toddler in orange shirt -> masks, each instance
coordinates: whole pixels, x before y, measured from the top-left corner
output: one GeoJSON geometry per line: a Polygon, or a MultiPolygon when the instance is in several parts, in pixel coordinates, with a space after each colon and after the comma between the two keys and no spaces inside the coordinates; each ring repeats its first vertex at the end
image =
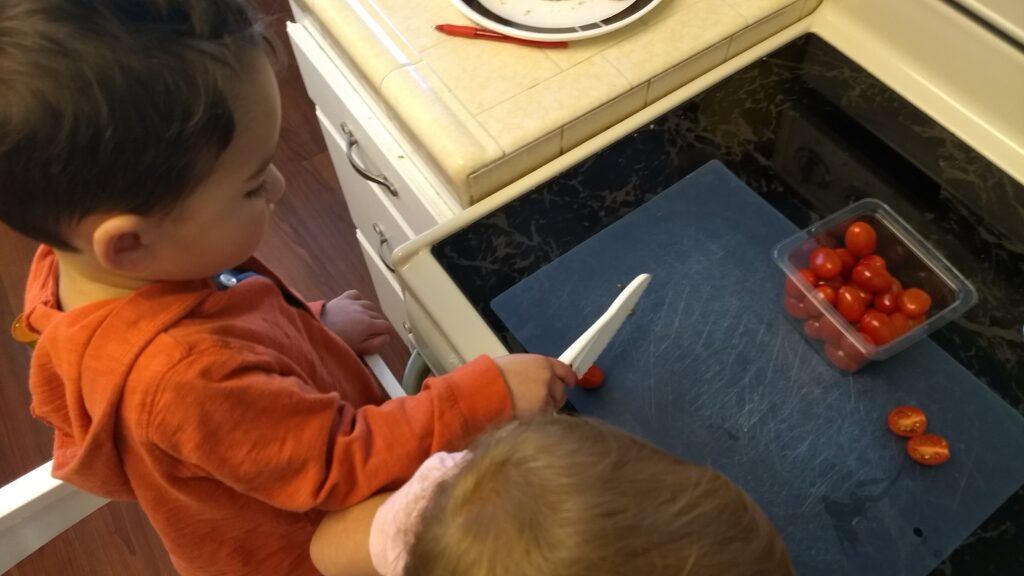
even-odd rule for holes
{"type": "Polygon", "coordinates": [[[280,127],[280,103],[272,63],[276,52],[243,0],[13,0],[0,3],[0,194],[0,221],[42,244],[32,264],[18,335],[34,342],[30,376],[33,414],[54,428],[54,476],[101,496],[139,501],[164,542],[177,568],[185,575],[316,575],[308,553],[309,540],[325,511],[347,508],[382,490],[398,488],[433,452],[460,450],[488,426],[555,410],[565,399],[565,384],[576,381],[571,369],[553,359],[530,355],[477,359],[450,374],[429,380],[416,396],[388,401],[357,355],[377,350],[386,342],[387,324],[373,306],[350,292],[325,304],[305,304],[252,256],[264,234],[273,204],[282,197],[286,185],[272,161],[280,127]]]}

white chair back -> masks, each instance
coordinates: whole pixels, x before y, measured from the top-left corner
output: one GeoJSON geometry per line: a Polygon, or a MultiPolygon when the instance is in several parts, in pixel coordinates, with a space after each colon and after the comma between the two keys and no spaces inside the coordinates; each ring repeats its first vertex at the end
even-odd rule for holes
{"type": "MultiPolygon", "coordinates": [[[[10,483],[0,488],[0,574],[5,572],[61,533],[108,502],[109,500],[84,492],[51,476],[52,460],[10,483]]],[[[389,396],[393,398],[407,395],[379,355],[363,356],[364,361],[374,374],[389,396]]]]}
{"type": "Polygon", "coordinates": [[[0,573],[4,573],[52,539],[106,503],[106,499],[84,492],[52,477],[51,472],[52,460],[8,484],[0,488],[0,573]]]}

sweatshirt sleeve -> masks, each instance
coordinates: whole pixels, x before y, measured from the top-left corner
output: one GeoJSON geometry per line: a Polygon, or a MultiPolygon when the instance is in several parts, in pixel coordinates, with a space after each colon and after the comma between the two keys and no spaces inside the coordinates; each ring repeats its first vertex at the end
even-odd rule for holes
{"type": "Polygon", "coordinates": [[[315,301],[309,301],[305,302],[306,306],[308,307],[315,318],[319,319],[321,318],[323,309],[326,303],[326,300],[317,300],[315,301]]]}
{"type": "Polygon", "coordinates": [[[400,486],[430,454],[440,451],[459,451],[488,427],[506,422],[512,418],[511,397],[499,369],[490,357],[482,356],[446,375],[427,380],[421,393],[355,409],[334,393],[319,393],[295,377],[270,374],[253,361],[225,369],[223,355],[218,356],[219,366],[204,362],[201,355],[190,355],[168,370],[147,418],[149,441],[181,463],[183,474],[205,474],[236,490],[279,508],[294,511],[343,509],[378,492],[400,486]]]}

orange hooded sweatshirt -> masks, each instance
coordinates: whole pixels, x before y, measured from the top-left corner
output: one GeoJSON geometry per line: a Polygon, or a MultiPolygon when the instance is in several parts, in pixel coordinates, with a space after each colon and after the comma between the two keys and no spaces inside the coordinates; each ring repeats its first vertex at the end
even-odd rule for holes
{"type": "Polygon", "coordinates": [[[153,283],[124,298],[95,302],[66,313],[59,310],[56,256],[43,246],[33,261],[26,294],[25,326],[39,336],[31,361],[32,413],[55,429],[53,475],[90,492],[114,499],[138,500],[162,538],[177,568],[185,575],[317,575],[307,553],[311,536],[324,511],[348,507],[379,491],[399,487],[433,451],[458,451],[488,426],[511,419],[511,398],[498,368],[484,356],[445,376],[430,379],[416,396],[387,401],[355,352],[321,324],[310,308],[285,302],[293,296],[255,259],[241,267],[261,274],[220,292],[211,281],[153,283]]]}

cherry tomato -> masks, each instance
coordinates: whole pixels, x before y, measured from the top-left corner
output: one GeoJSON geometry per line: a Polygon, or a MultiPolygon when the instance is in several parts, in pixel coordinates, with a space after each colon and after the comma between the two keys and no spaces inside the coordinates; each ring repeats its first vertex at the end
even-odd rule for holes
{"type": "Polygon", "coordinates": [[[876,294],[873,301],[873,307],[880,312],[887,314],[892,314],[898,310],[896,295],[891,290],[883,294],[876,294]]]}
{"type": "Polygon", "coordinates": [[[862,302],[866,308],[871,306],[873,302],[874,296],[871,292],[855,284],[845,284],[848,286],[857,294],[862,302]]]}
{"type": "Polygon", "coordinates": [[[908,317],[901,312],[892,312],[889,316],[893,328],[894,338],[897,338],[908,332],[913,328],[908,317]]]}
{"type": "Polygon", "coordinates": [[[596,365],[592,365],[578,380],[578,387],[585,389],[594,389],[600,387],[604,381],[604,374],[602,369],[596,365]]]}
{"type": "Polygon", "coordinates": [[[812,271],[818,278],[825,279],[835,278],[841,274],[842,270],[842,261],[835,251],[829,248],[819,247],[812,252],[809,259],[809,266],[812,271]]]}
{"type": "Polygon", "coordinates": [[[903,291],[898,297],[897,301],[901,312],[911,318],[918,317],[925,315],[930,308],[932,303],[931,298],[925,291],[917,288],[911,288],[903,291]]]}
{"type": "Polygon", "coordinates": [[[910,326],[911,330],[924,323],[926,317],[922,315],[923,316],[908,317],[908,322],[910,326]]]}
{"type": "Polygon", "coordinates": [[[846,247],[852,254],[858,257],[865,257],[874,252],[877,244],[877,235],[873,227],[865,222],[857,221],[850,225],[845,232],[844,239],[846,247]]]}
{"type": "Polygon", "coordinates": [[[853,268],[851,276],[852,281],[857,285],[874,294],[883,293],[890,291],[892,287],[892,277],[884,268],[874,265],[869,265],[859,264],[853,268]]]}
{"type": "Polygon", "coordinates": [[[832,321],[829,317],[824,316],[818,320],[819,324],[819,332],[823,340],[837,347],[842,339],[846,338],[843,333],[836,323],[832,321]]]}
{"type": "Polygon", "coordinates": [[[884,345],[891,341],[895,338],[895,330],[888,315],[876,310],[866,311],[860,321],[860,329],[871,338],[876,345],[884,345]]]}
{"type": "MultiPolygon", "coordinates": [[[[864,351],[851,339],[844,336],[840,343],[840,349],[848,360],[859,369],[870,360],[866,351],[864,351]]],[[[873,339],[861,332],[857,335],[869,345],[874,345],[873,339]]]]}
{"type": "Polygon", "coordinates": [[[927,427],[927,419],[923,411],[916,407],[912,406],[896,406],[889,414],[887,420],[889,429],[895,434],[904,437],[913,437],[918,436],[924,433],[927,427]]]}
{"type": "Polygon", "coordinates": [[[807,281],[807,283],[813,286],[817,283],[817,278],[809,268],[803,268],[798,271],[801,276],[807,281]]]}
{"type": "MultiPolygon", "coordinates": [[[[795,297],[801,297],[804,295],[792,278],[786,278],[785,290],[788,295],[795,297]]],[[[815,286],[817,282],[817,279],[811,270],[805,268],[798,270],[798,274],[810,285],[815,286]]]]}
{"type": "Polygon", "coordinates": [[[804,322],[804,332],[809,338],[816,339],[822,339],[821,327],[818,319],[810,318],[804,322]]]}
{"type": "Polygon", "coordinates": [[[808,318],[808,310],[803,300],[786,296],[784,299],[784,308],[786,312],[795,318],[802,320],[808,318]]]}
{"type": "Polygon", "coordinates": [[[840,257],[843,266],[841,275],[845,276],[849,276],[853,268],[857,263],[857,258],[846,248],[837,248],[833,250],[840,257]]]}
{"type": "Polygon", "coordinates": [[[928,466],[933,466],[942,464],[949,460],[950,454],[949,445],[945,438],[932,434],[923,434],[909,439],[907,443],[907,451],[911,458],[920,464],[928,466]]]}
{"type": "Polygon", "coordinates": [[[858,264],[879,266],[882,268],[886,268],[886,261],[880,256],[876,254],[870,254],[863,257],[859,260],[858,264]]]}
{"type": "Polygon", "coordinates": [[[888,292],[880,295],[876,295],[873,301],[873,306],[880,311],[890,314],[899,311],[898,304],[898,297],[902,290],[902,285],[899,280],[894,277],[892,279],[892,286],[888,292]]]}
{"type": "Polygon", "coordinates": [[[826,358],[836,367],[845,372],[855,372],[861,367],[857,363],[847,356],[845,352],[829,343],[825,343],[824,348],[826,358]]]}
{"type": "Polygon", "coordinates": [[[840,314],[847,320],[852,323],[858,322],[865,313],[866,307],[864,300],[856,290],[850,286],[842,286],[837,294],[837,300],[836,307],[840,314]]]}
{"type": "Polygon", "coordinates": [[[842,275],[829,279],[818,279],[816,286],[828,286],[832,288],[837,291],[843,284],[843,279],[842,275]]]}
{"type": "Polygon", "coordinates": [[[818,298],[819,298],[830,305],[835,306],[837,295],[837,290],[831,286],[827,285],[820,285],[815,288],[818,298]]]}

